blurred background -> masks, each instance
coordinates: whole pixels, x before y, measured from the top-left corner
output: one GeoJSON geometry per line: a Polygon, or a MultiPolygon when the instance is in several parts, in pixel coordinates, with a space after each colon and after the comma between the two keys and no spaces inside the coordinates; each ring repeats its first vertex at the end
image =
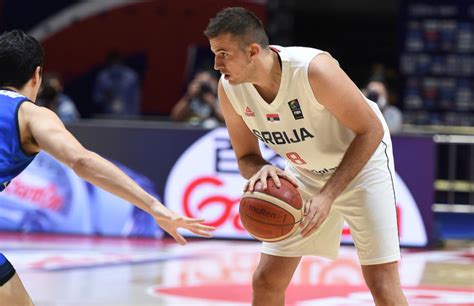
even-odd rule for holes
{"type": "MultiPolygon", "coordinates": [[[[71,1],[0,0],[0,31],[23,29],[39,40],[45,50],[44,79],[37,103],[55,111],[70,130],[84,145],[116,163],[150,192],[159,197],[174,210],[192,217],[204,217],[217,228],[216,238],[250,240],[239,221],[238,204],[243,181],[238,172],[237,165],[217,101],[216,88],[219,76],[213,69],[213,56],[203,32],[209,20],[219,10],[228,6],[242,6],[252,10],[264,23],[272,44],[305,46],[329,51],[364,94],[379,105],[389,125],[393,139],[396,170],[397,200],[401,246],[425,249],[443,247],[456,243],[469,246],[474,238],[474,4],[471,0],[337,0],[327,1],[295,0],[165,0],[143,1],[119,0],[71,1]]],[[[42,152],[31,166],[0,195],[0,240],[14,250],[18,241],[44,241],[24,238],[23,234],[41,233],[93,237],[165,237],[150,217],[119,199],[83,181],[67,168],[42,152]]],[[[276,165],[283,166],[283,161],[262,144],[263,156],[276,165]]],[[[343,243],[351,244],[350,231],[347,225],[343,231],[343,243]]],[[[473,285],[474,277],[471,273],[467,277],[473,285]]]]}

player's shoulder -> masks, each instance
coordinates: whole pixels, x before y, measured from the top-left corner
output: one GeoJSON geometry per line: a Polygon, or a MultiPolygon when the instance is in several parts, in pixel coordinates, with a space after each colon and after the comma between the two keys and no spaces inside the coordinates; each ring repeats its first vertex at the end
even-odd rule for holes
{"type": "Polygon", "coordinates": [[[39,106],[34,103],[30,101],[26,101],[19,106],[18,117],[20,124],[23,122],[27,123],[32,122],[36,122],[42,119],[50,119],[56,116],[54,112],[47,108],[42,106],[39,106]]]}
{"type": "Polygon", "coordinates": [[[318,49],[309,47],[295,46],[284,47],[278,46],[271,46],[275,49],[280,52],[279,53],[282,58],[287,60],[291,62],[298,63],[304,62],[305,63],[312,60],[315,56],[322,53],[326,53],[325,51],[318,49]]]}
{"type": "Polygon", "coordinates": [[[27,114],[33,113],[33,114],[42,110],[43,107],[41,107],[32,102],[28,100],[25,100],[21,105],[19,108],[19,111],[25,113],[29,113],[27,114]]]}

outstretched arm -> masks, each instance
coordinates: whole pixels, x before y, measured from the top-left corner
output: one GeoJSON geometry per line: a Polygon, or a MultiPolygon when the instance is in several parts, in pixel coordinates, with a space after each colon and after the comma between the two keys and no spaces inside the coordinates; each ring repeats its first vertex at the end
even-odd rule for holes
{"type": "Polygon", "coordinates": [[[75,171],[78,176],[95,185],[118,196],[151,214],[161,226],[181,244],[185,244],[185,239],[176,231],[177,227],[183,227],[198,235],[209,237],[209,231],[213,229],[200,223],[204,220],[191,219],[179,216],[167,208],[155,198],[145,191],[119,168],[97,154],[84,148],[64,126],[58,117],[48,109],[37,106],[31,103],[24,103],[20,109],[19,116],[23,147],[30,152],[36,152],[44,150],[75,171]]]}

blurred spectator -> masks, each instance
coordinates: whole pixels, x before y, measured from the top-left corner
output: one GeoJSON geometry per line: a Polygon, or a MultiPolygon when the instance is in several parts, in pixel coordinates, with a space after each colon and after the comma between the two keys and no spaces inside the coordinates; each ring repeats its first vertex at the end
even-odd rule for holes
{"type": "Polygon", "coordinates": [[[186,92],[173,108],[171,112],[171,120],[187,122],[196,125],[200,125],[207,128],[212,128],[217,126],[224,121],[219,105],[217,97],[217,88],[218,80],[212,72],[208,70],[203,70],[196,73],[191,81],[188,85],[186,92]]]}
{"type": "Polygon", "coordinates": [[[139,78],[136,72],[123,64],[121,55],[115,51],[107,54],[106,67],[99,72],[95,82],[95,86],[93,96],[93,100],[101,114],[112,115],[116,117],[122,117],[136,116],[140,114],[140,85],[139,78]]]}
{"type": "Polygon", "coordinates": [[[381,78],[373,78],[368,84],[364,91],[367,98],[377,103],[387,123],[389,129],[392,134],[400,132],[403,123],[403,119],[401,111],[397,107],[390,104],[388,92],[386,86],[384,82],[381,78]]]}
{"type": "Polygon", "coordinates": [[[44,106],[50,109],[56,113],[61,120],[65,123],[69,123],[75,121],[81,117],[74,103],[69,96],[63,93],[63,86],[60,78],[58,74],[52,73],[44,73],[43,79],[41,87],[39,93],[37,101],[38,105],[44,106]]]}

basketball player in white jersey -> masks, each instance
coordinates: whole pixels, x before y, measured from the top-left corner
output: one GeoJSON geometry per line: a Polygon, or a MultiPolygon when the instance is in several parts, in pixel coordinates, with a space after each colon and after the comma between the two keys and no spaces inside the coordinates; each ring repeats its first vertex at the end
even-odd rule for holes
{"type": "Polygon", "coordinates": [[[394,169],[390,137],[387,127],[376,104],[366,99],[333,58],[328,53],[311,48],[270,46],[261,22],[253,13],[242,8],[227,8],[218,13],[210,22],[205,32],[215,57],[215,68],[221,72],[218,92],[223,113],[241,173],[248,181],[245,188],[252,190],[259,179],[265,187],[267,177],[271,177],[280,186],[279,176],[288,178],[297,186],[304,200],[304,218],[298,231],[285,240],[274,243],[263,243],[261,258],[253,277],[253,305],[284,305],[285,291],[302,256],[313,255],[335,258],[338,253],[343,220],[349,224],[361,264],[364,277],[377,305],[407,305],[400,283],[397,265],[400,256],[393,179],[394,169]],[[288,161],[285,171],[270,165],[263,159],[259,149],[259,139],[288,161]]]}

